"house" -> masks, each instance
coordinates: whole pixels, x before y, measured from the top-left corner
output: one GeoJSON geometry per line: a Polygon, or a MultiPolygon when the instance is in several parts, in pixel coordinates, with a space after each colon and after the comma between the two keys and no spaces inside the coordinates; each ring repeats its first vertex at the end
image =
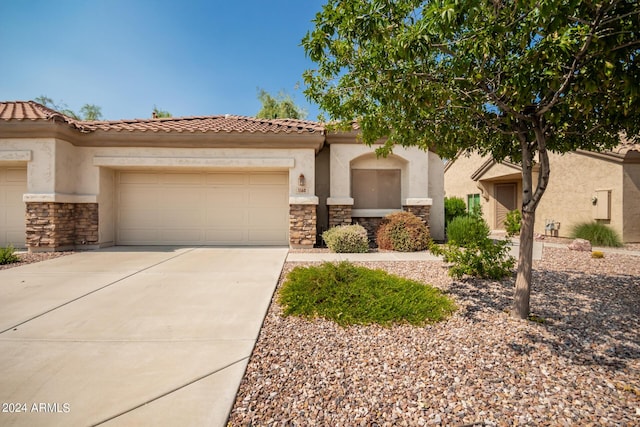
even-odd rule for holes
{"type": "Polygon", "coordinates": [[[403,209],[415,212],[429,225],[434,238],[443,238],[443,164],[436,154],[413,148],[397,148],[386,158],[377,158],[372,149],[357,140],[357,132],[335,133],[326,131],[322,124],[309,121],[280,119],[267,120],[227,115],[219,116],[101,121],[78,121],[32,101],[0,102],[0,246],[11,244],[34,251],[93,248],[115,245],[288,245],[292,247],[311,247],[318,242],[318,235],[330,226],[358,221],[371,223],[387,213],[403,209]]]}
{"type": "MultiPolygon", "coordinates": [[[[624,242],[640,242],[640,145],[625,140],[612,150],[599,153],[580,150],[563,154],[549,153],[550,165],[550,178],[548,186],[536,211],[535,233],[569,237],[573,226],[579,223],[595,221],[608,225],[618,232],[624,242]]],[[[460,153],[445,166],[445,196],[450,197],[455,196],[463,198],[469,206],[479,204],[490,227],[495,230],[504,230],[504,220],[507,212],[522,207],[522,188],[521,167],[507,161],[499,163],[490,157],[466,153],[460,153]]],[[[537,183],[537,168],[534,167],[534,183],[537,183]]]]}

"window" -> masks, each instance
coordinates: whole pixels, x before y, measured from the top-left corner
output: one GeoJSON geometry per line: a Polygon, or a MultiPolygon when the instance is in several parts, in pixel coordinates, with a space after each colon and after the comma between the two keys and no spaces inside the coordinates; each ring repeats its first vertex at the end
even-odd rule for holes
{"type": "Polygon", "coordinates": [[[353,209],[401,209],[401,171],[397,169],[352,169],[351,192],[354,202],[353,209]]]}
{"type": "Polygon", "coordinates": [[[467,209],[469,213],[473,212],[475,209],[479,209],[480,207],[480,194],[470,194],[468,195],[467,196],[467,209]]]}

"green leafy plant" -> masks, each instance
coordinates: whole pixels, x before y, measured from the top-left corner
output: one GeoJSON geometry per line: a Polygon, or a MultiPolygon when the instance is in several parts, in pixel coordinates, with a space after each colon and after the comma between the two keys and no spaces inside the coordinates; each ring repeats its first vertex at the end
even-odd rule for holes
{"type": "Polygon", "coordinates": [[[369,249],[368,238],[366,229],[360,225],[354,224],[356,225],[350,225],[334,227],[326,231],[321,236],[331,251],[337,253],[366,253],[369,249]]]}
{"type": "Polygon", "coordinates": [[[377,244],[380,249],[384,249],[405,252],[421,251],[427,249],[430,243],[430,238],[429,231],[421,219],[412,213],[403,211],[390,214],[384,217],[376,233],[377,244]]]}
{"type": "Polygon", "coordinates": [[[511,211],[507,213],[504,223],[505,229],[507,233],[507,236],[511,237],[520,234],[522,216],[520,210],[516,209],[511,211]]]}
{"type": "Polygon", "coordinates": [[[414,325],[421,325],[445,320],[456,308],[455,303],[438,289],[422,283],[389,274],[382,270],[374,270],[357,266],[345,261],[340,263],[324,263],[319,266],[293,268],[278,293],[278,301],[283,307],[284,316],[294,315],[312,318],[320,317],[332,320],[343,326],[355,324],[379,324],[385,326],[407,323],[414,325]]]}
{"type": "Polygon", "coordinates": [[[10,244],[10,246],[2,248],[0,248],[0,265],[2,265],[14,263],[21,261],[20,260],[19,256],[15,253],[15,249],[10,244]]]}
{"type": "Polygon", "coordinates": [[[444,201],[445,217],[445,223],[446,227],[455,217],[463,216],[467,214],[467,208],[465,202],[462,198],[456,197],[445,197],[444,201]]]}
{"type": "Polygon", "coordinates": [[[619,235],[611,228],[606,225],[595,222],[586,222],[575,225],[571,231],[571,237],[584,239],[590,241],[592,245],[596,246],[617,247],[623,246],[619,235]]]}
{"type": "Polygon", "coordinates": [[[480,242],[489,237],[490,229],[488,225],[480,215],[467,215],[454,218],[449,225],[447,232],[448,241],[456,246],[467,247],[472,244],[480,242]]]}
{"type": "Polygon", "coordinates": [[[459,279],[466,275],[479,278],[494,279],[501,279],[510,275],[515,265],[515,259],[509,253],[509,241],[494,241],[488,238],[467,242],[465,248],[450,242],[442,246],[432,245],[431,250],[434,254],[443,256],[444,261],[452,264],[449,268],[449,275],[455,278],[459,279]]]}

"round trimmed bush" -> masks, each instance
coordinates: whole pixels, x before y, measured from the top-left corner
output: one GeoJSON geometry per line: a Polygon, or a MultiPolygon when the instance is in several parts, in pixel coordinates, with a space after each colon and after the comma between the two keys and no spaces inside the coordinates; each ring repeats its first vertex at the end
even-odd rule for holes
{"type": "Polygon", "coordinates": [[[355,225],[337,226],[325,231],[321,236],[331,251],[337,253],[366,253],[369,249],[368,238],[366,229],[360,225],[356,224],[355,225]]]}
{"type": "Polygon", "coordinates": [[[460,216],[453,219],[448,225],[447,232],[448,241],[461,247],[468,247],[470,244],[480,242],[487,238],[491,232],[488,225],[480,216],[467,215],[469,216],[460,216]]]}
{"type": "Polygon", "coordinates": [[[378,247],[382,249],[404,252],[408,252],[419,251],[427,249],[430,243],[430,238],[429,231],[421,219],[412,213],[403,211],[390,214],[384,217],[377,231],[376,236],[378,247]]]}

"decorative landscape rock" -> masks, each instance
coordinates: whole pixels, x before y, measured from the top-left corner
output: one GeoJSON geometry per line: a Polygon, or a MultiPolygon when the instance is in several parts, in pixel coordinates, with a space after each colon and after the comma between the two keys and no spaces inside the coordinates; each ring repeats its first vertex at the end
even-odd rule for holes
{"type": "Polygon", "coordinates": [[[582,239],[575,239],[572,243],[568,245],[568,248],[572,250],[589,252],[592,250],[592,246],[590,242],[588,240],[582,239]]]}

